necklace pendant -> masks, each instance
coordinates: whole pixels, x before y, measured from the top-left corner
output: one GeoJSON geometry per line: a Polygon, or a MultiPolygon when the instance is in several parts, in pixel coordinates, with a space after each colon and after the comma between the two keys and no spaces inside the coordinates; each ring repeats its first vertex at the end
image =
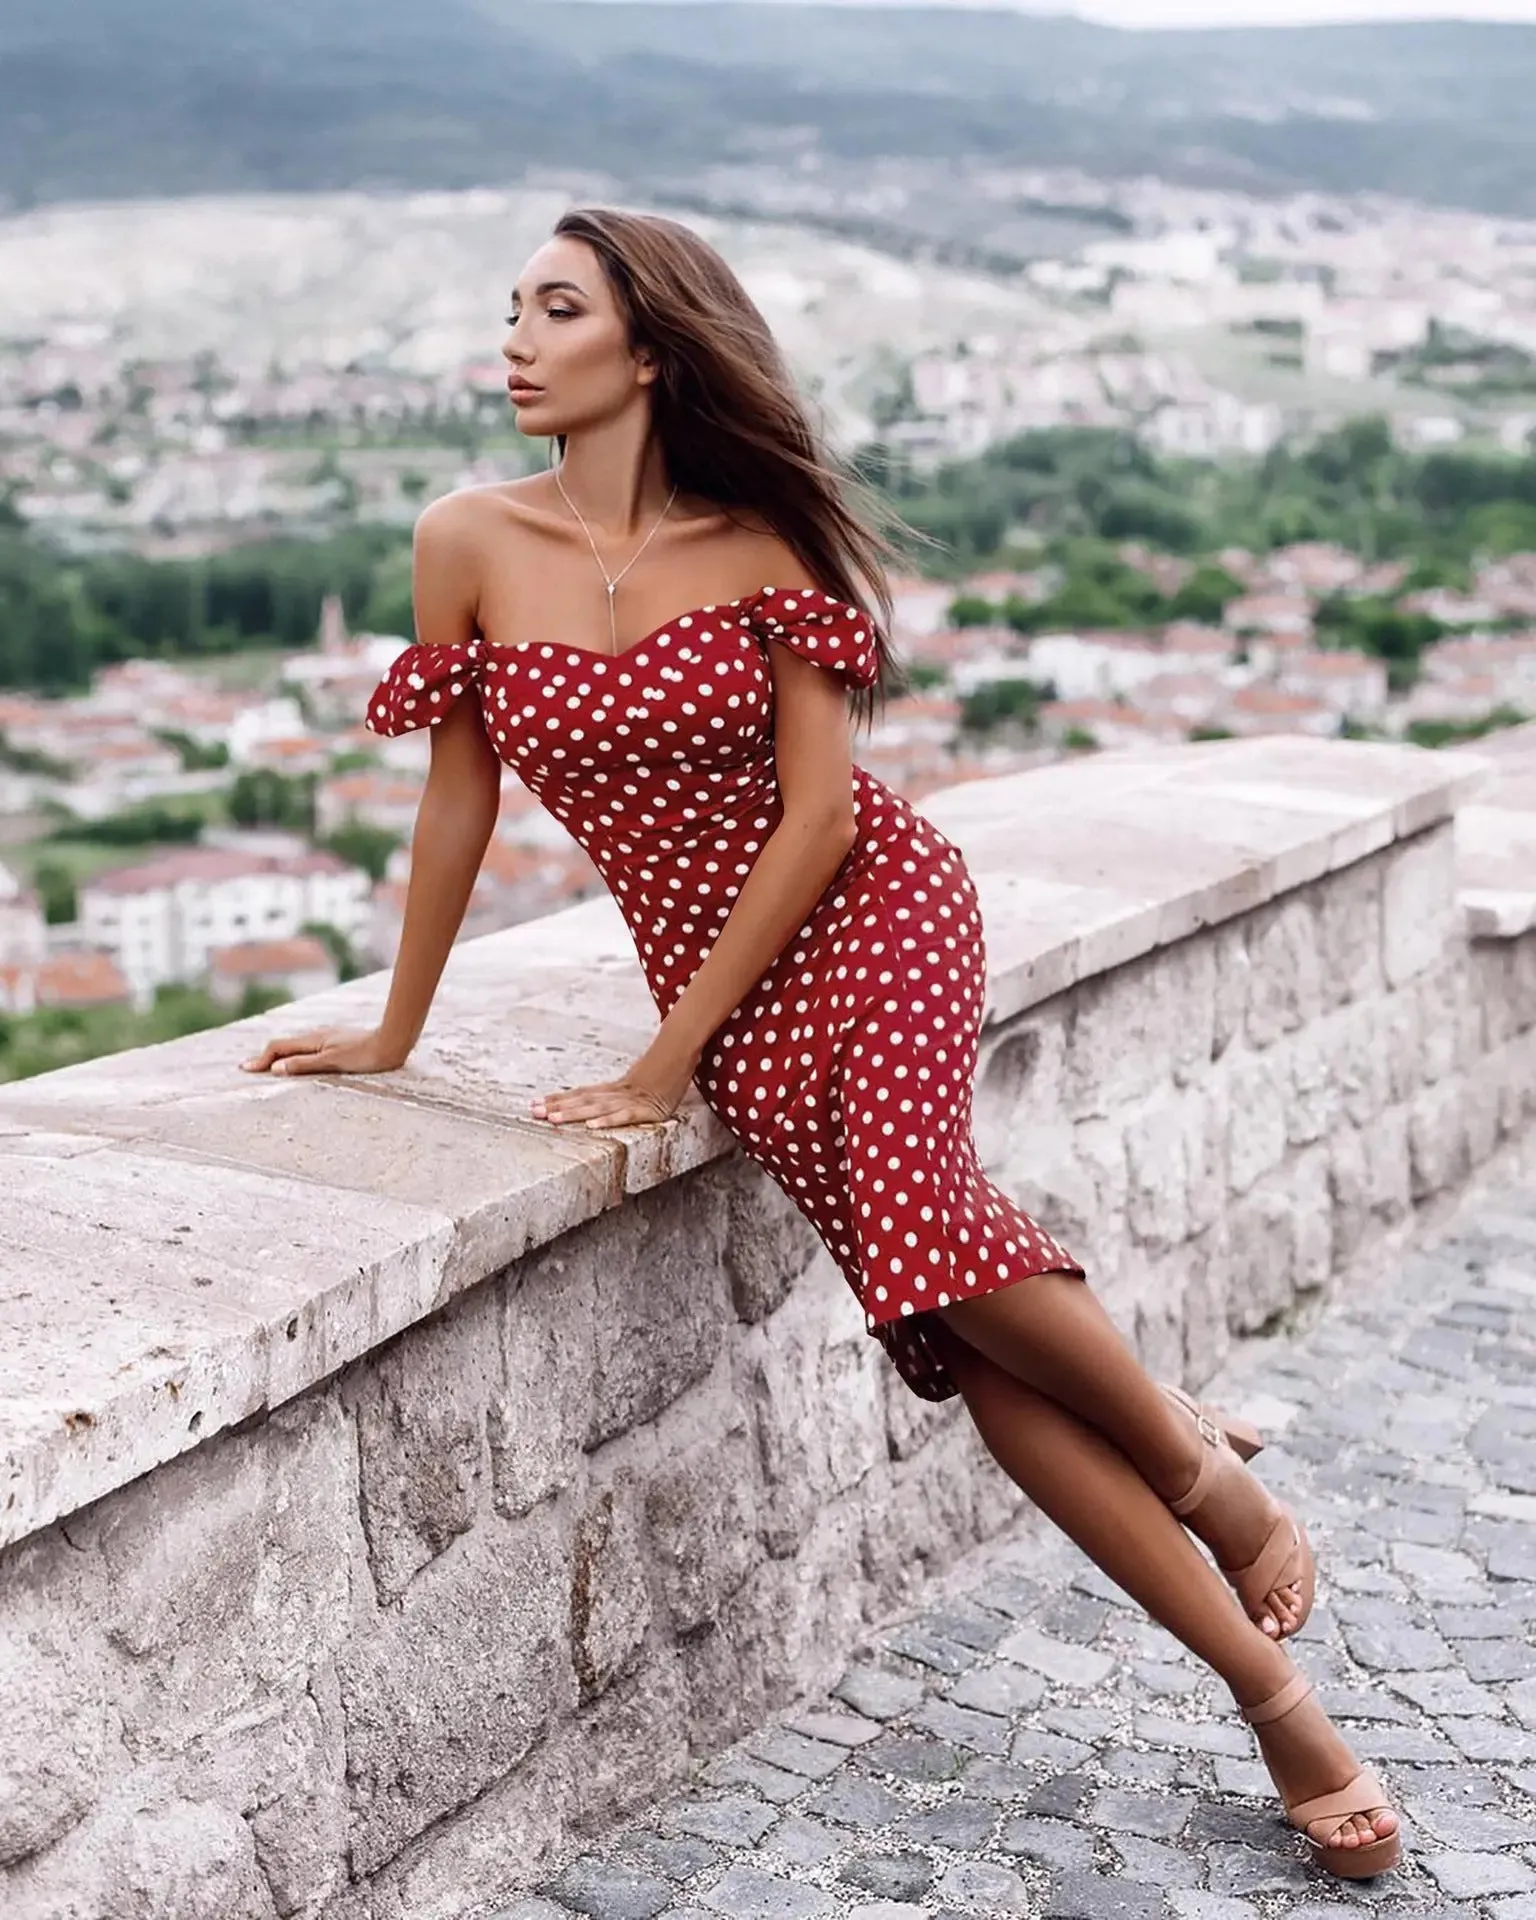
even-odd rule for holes
{"type": "Polygon", "coordinates": [[[606,584],[606,590],[611,602],[615,594],[619,583],[615,580],[606,584]]]}

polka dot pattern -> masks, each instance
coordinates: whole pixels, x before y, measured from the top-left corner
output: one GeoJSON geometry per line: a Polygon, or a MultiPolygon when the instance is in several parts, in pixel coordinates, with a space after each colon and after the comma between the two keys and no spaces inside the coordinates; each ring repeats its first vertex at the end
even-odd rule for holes
{"type": "MultiPolygon", "coordinates": [[[[694,1081],[711,1108],[810,1221],[857,1295],[867,1323],[916,1394],[941,1401],[956,1391],[926,1331],[930,1310],[1050,1271],[1083,1269],[986,1177],[977,1160],[970,1115],[986,969],[976,890],[958,849],[882,782],[854,768],[857,841],[807,918],[758,983],[709,1040],[694,1081]]],[[[436,724],[461,696],[474,695],[496,750],[592,858],[625,917],[659,1012],[665,1016],[709,950],[781,812],[772,745],[772,684],[765,643],[775,639],[856,687],[873,684],[880,664],[872,626],[857,609],[816,591],[767,588],[755,596],[682,614],[615,657],[556,643],[406,648],[368,702],[367,726],[386,736],[436,724]]]]}

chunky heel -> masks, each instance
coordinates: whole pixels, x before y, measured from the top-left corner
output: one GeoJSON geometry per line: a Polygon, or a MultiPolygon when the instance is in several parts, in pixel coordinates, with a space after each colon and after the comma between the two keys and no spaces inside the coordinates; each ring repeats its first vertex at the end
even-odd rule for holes
{"type": "Polygon", "coordinates": [[[1181,1388],[1165,1384],[1162,1390],[1186,1408],[1198,1423],[1209,1421],[1245,1463],[1264,1450],[1264,1438],[1251,1423],[1228,1414],[1221,1410],[1198,1402],[1181,1388]]]}
{"type": "MultiPolygon", "coordinates": [[[[1401,1831],[1352,1847],[1335,1846],[1315,1839],[1307,1829],[1320,1820],[1343,1822],[1354,1816],[1367,1816],[1392,1809],[1385,1790],[1374,1774],[1362,1768],[1343,1790],[1285,1805],[1288,1822],[1304,1835],[1318,1864],[1335,1877],[1351,1880],[1370,1878],[1396,1867],[1401,1857],[1401,1831]]],[[[1292,1711],[1313,1693],[1310,1683],[1299,1673],[1273,1696],[1254,1707],[1242,1709],[1243,1718],[1256,1728],[1274,1722],[1292,1711]]]]}

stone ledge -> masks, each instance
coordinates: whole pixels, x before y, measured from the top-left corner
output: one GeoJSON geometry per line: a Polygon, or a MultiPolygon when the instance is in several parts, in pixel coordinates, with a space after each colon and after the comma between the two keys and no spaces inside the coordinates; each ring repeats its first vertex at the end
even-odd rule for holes
{"type": "MultiPolygon", "coordinates": [[[[241,1025],[46,1076],[0,1093],[0,1242],[7,1250],[0,1324],[0,1546],[27,1536],[250,1416],[290,1399],[527,1253],[632,1196],[729,1151],[731,1138],[695,1096],[668,1127],[570,1135],[525,1117],[536,1091],[610,1075],[634,1057],[654,1030],[655,1012],[615,906],[603,899],[461,947],[452,955],[427,1036],[406,1069],[384,1078],[244,1080],[235,1063],[271,1032],[376,1018],[388,980],[379,974],[241,1025]]],[[[1265,903],[1446,820],[1483,774],[1481,761],[1405,748],[1278,738],[1083,761],[931,795],[923,810],[964,849],[982,897],[989,955],[988,1022],[1005,1020],[1074,985],[1265,903]]]]}
{"type": "Polygon", "coordinates": [[[1536,928],[1536,723],[1489,736],[1477,743],[1476,752],[1490,768],[1473,800],[1459,808],[1456,821],[1458,885],[1469,936],[1481,940],[1511,940],[1536,928]]]}

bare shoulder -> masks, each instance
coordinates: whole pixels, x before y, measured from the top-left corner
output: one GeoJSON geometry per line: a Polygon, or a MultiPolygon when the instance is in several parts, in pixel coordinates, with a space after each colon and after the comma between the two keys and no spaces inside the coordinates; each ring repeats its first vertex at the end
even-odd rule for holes
{"type": "Polygon", "coordinates": [[[741,598],[769,588],[810,590],[818,585],[794,550],[757,515],[738,507],[720,515],[720,530],[717,535],[721,556],[733,578],[741,582],[741,598]]]}
{"type": "Polygon", "coordinates": [[[548,518],[542,507],[537,475],[514,481],[482,483],[456,489],[430,502],[420,513],[415,524],[415,538],[418,549],[436,550],[462,557],[482,550],[491,539],[504,552],[509,536],[515,540],[520,530],[529,535],[535,534],[540,520],[548,518]]]}

